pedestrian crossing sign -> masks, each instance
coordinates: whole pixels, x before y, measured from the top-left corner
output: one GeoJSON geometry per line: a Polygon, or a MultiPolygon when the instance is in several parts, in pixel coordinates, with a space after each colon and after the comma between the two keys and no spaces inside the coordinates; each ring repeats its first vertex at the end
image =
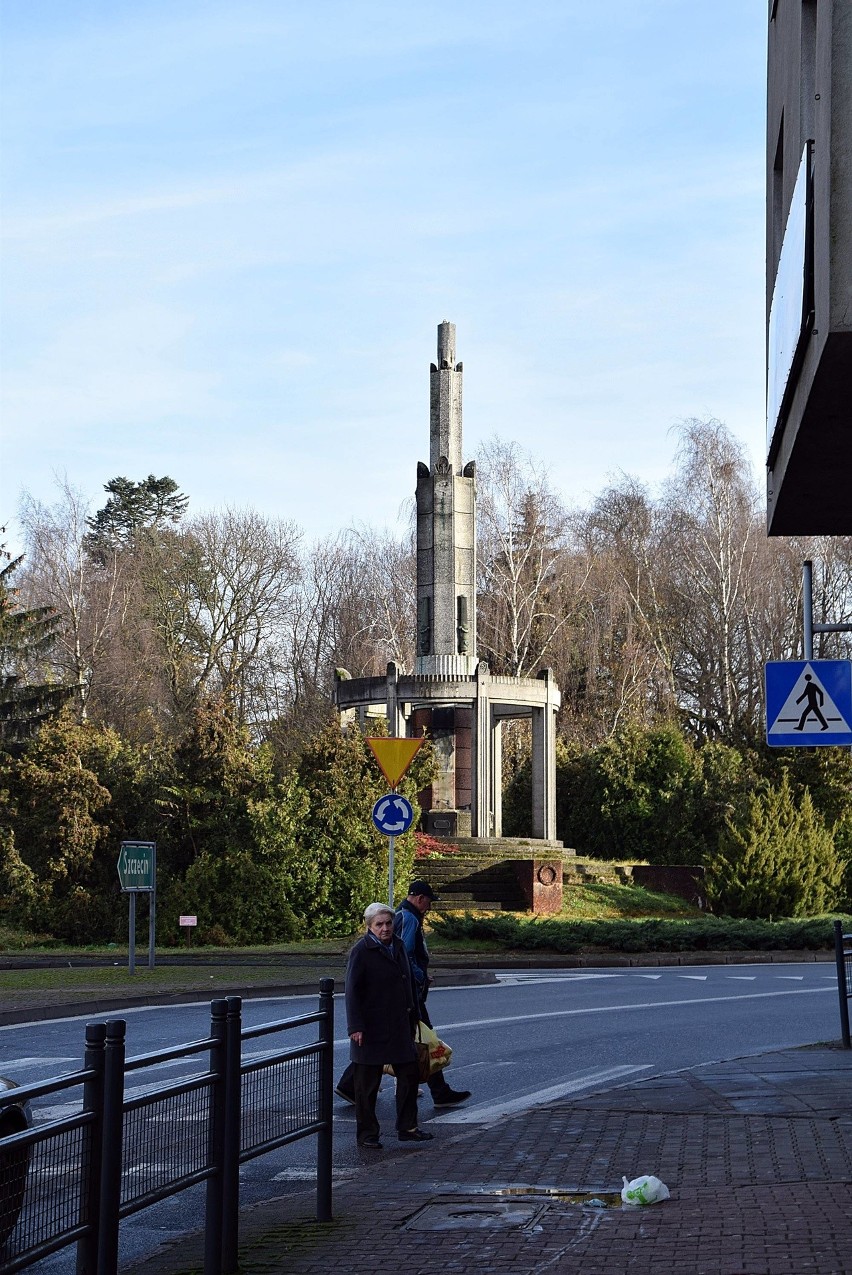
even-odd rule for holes
{"type": "Polygon", "coordinates": [[[771,661],[765,665],[767,721],[767,743],[772,747],[852,745],[852,662],[845,660],[812,660],[808,661],[771,661]]]}

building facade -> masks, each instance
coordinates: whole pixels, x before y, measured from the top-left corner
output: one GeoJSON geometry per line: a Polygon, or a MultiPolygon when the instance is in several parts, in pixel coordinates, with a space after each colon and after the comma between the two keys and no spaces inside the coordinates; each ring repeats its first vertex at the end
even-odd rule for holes
{"type": "Polygon", "coordinates": [[[848,0],[770,0],[768,13],[767,178],[766,254],[767,264],[767,515],[770,535],[850,533],[852,526],[849,480],[852,469],[852,6],[848,0]]]}

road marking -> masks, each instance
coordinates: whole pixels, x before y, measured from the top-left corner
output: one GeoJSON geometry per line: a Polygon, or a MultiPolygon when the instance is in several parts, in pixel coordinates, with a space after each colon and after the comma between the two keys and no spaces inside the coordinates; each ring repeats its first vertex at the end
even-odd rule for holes
{"type": "Polygon", "coordinates": [[[784,979],[792,981],[803,981],[804,976],[785,976],[777,975],[776,977],[779,979],[784,979]]]}
{"type": "Polygon", "coordinates": [[[442,1034],[453,1030],[472,1029],[497,1026],[507,1024],[594,1014],[660,1008],[674,1008],[679,1006],[729,1002],[827,993],[835,990],[827,988],[809,988],[736,995],[718,996],[597,1006],[544,1012],[532,1014],[514,1015],[448,1023],[440,1022],[439,1029],[442,1034]]]}
{"type": "MultiPolygon", "coordinates": [[[[71,1056],[32,1056],[0,1060],[0,1066],[5,1074],[10,1072],[39,1067],[50,1064],[55,1065],[72,1062],[79,1061],[79,1057],[71,1056]]],[[[6,1078],[15,1078],[9,1076],[6,1078]]]]}
{"type": "MultiPolygon", "coordinates": [[[[297,1167],[286,1169],[274,1175],[271,1180],[275,1182],[284,1181],[302,1181],[315,1182],[317,1177],[316,1165],[304,1168],[297,1167]]],[[[332,1171],[332,1179],[336,1181],[345,1181],[354,1177],[359,1171],[355,1168],[342,1168],[334,1167],[332,1171]]]]}
{"type": "Polygon", "coordinates": [[[637,1065],[621,1065],[606,1070],[587,1073],[565,1082],[532,1092],[512,1100],[455,1110],[446,1114],[442,1113],[435,1119],[441,1124],[457,1124],[484,1123],[523,1111],[533,1106],[546,1104],[578,1091],[600,1086],[638,1072],[652,1069],[652,1064],[637,1065]]]}
{"type": "Polygon", "coordinates": [[[660,979],[663,976],[660,974],[637,974],[636,977],[654,980],[660,979]]]}
{"type": "Polygon", "coordinates": [[[172,1059],[148,1065],[144,1069],[146,1073],[169,1068],[191,1065],[199,1063],[199,1056],[194,1056],[172,1059]]]}
{"type": "Polygon", "coordinates": [[[567,970],[562,972],[548,971],[499,971],[494,971],[497,983],[504,985],[512,985],[532,983],[537,984],[543,983],[584,981],[598,979],[622,978],[626,976],[618,973],[579,973],[572,970],[567,970]]]}
{"type": "Polygon", "coordinates": [[[726,977],[733,980],[744,981],[755,981],[756,976],[749,976],[727,975],[726,977]]]}
{"type": "Polygon", "coordinates": [[[33,1099],[32,1104],[33,1120],[36,1125],[63,1119],[68,1116],[78,1114],[81,1109],[82,1098],[79,1102],[70,1102],[39,1107],[37,1099],[33,1099]]]}
{"type": "MultiPolygon", "coordinates": [[[[89,1022],[102,1020],[119,1010],[100,1011],[95,1007],[83,1014],[75,1015],[61,1015],[54,1018],[40,1018],[26,1021],[0,1025],[0,1032],[8,1032],[76,1022],[89,1022]]],[[[199,992],[197,1000],[168,1004],[161,1004],[134,1006],[122,1006],[120,1010],[122,1017],[130,1015],[167,1011],[185,1011],[202,1007],[209,1009],[211,995],[199,992]]],[[[243,1010],[250,1005],[308,1000],[316,1004],[317,995],[307,994],[284,994],[261,997],[249,996],[243,997],[243,1010]]],[[[340,999],[338,994],[334,999],[340,999]]]]}
{"type": "Polygon", "coordinates": [[[707,981],[707,976],[689,975],[680,974],[676,977],[698,981],[707,981]]]}

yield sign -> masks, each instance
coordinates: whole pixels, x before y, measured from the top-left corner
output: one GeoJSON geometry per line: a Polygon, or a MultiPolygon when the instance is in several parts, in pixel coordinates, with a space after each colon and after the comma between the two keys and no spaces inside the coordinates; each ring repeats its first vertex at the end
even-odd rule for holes
{"type": "Polygon", "coordinates": [[[373,752],[379,767],[393,789],[406,772],[423,742],[423,738],[393,737],[367,737],[366,741],[373,752]]]}
{"type": "Polygon", "coordinates": [[[846,660],[830,661],[802,661],[770,662],[766,664],[767,740],[770,747],[852,745],[852,664],[846,660]]]}

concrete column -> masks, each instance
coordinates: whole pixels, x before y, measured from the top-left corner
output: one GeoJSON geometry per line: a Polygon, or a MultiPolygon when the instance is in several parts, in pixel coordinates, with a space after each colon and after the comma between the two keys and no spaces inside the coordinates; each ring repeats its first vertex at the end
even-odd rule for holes
{"type": "Polygon", "coordinates": [[[547,683],[547,694],[545,707],[532,709],[532,825],[534,837],[549,840],[556,840],[556,790],[555,783],[556,705],[553,690],[555,686],[552,671],[548,669],[540,672],[539,677],[547,683]]]}
{"type": "Polygon", "coordinates": [[[491,752],[491,806],[493,821],[493,835],[498,838],[502,836],[502,719],[494,716],[492,711],[491,752]]]}
{"type": "Polygon", "coordinates": [[[398,694],[398,665],[392,661],[387,664],[387,689],[386,708],[389,736],[399,738],[406,736],[406,725],[401,703],[398,694]]]}
{"type": "Polygon", "coordinates": [[[472,836],[477,837],[488,837],[492,835],[491,778],[492,761],[491,756],[491,709],[489,693],[491,680],[484,663],[480,662],[477,668],[475,683],[476,691],[472,738],[473,763],[472,768],[473,783],[472,802],[472,836]]]}

